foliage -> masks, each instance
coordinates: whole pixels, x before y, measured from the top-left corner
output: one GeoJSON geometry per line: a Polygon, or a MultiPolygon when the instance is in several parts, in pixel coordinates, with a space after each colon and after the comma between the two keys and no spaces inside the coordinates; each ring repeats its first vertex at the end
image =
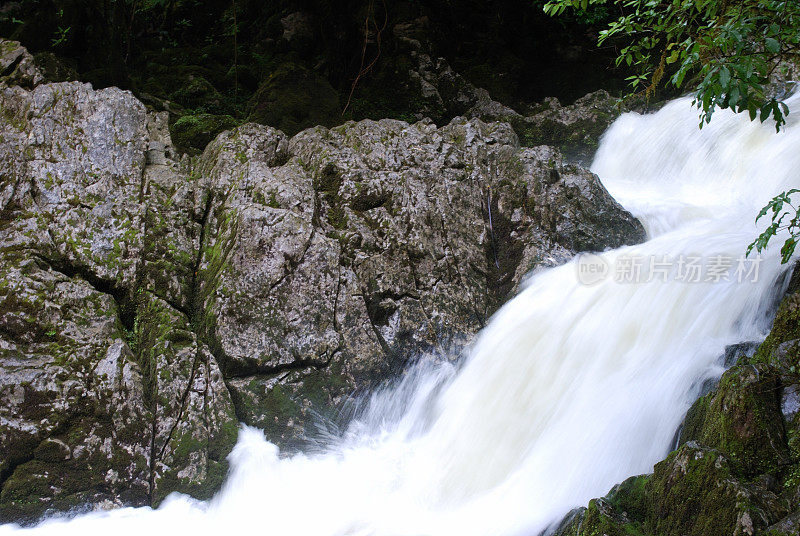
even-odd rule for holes
{"type": "Polygon", "coordinates": [[[649,97],[662,82],[680,89],[689,78],[696,80],[695,103],[701,111],[701,121],[707,123],[717,108],[729,108],[737,112],[748,112],[752,120],[759,116],[762,122],[772,116],[778,129],[785,123],[786,105],[767,90],[766,86],[782,60],[800,59],[800,3],[795,0],[649,0],[550,0],[544,7],[545,13],[559,15],[569,8],[585,10],[613,4],[619,8],[620,16],[599,34],[599,45],[622,38],[628,43],[618,50],[617,65],[625,64],[635,69],[637,73],[628,78],[633,90],[643,90],[649,97]]]}
{"type": "Polygon", "coordinates": [[[765,248],[772,237],[783,231],[787,231],[790,236],[785,242],[781,249],[782,263],[788,263],[793,254],[797,243],[800,238],[800,203],[792,203],[792,196],[800,193],[800,189],[792,189],[775,197],[761,210],[756,219],[757,221],[771,212],[771,223],[761,235],[752,243],[748,247],[747,251],[748,255],[754,249],[760,252],[765,248]]]}
{"type": "Polygon", "coordinates": [[[54,48],[66,42],[68,38],[69,33],[72,28],[68,26],[66,28],[59,26],[56,31],[55,35],[51,41],[54,48]]]}
{"type": "MultiPolygon", "coordinates": [[[[543,11],[557,17],[569,9],[583,11],[616,5],[620,16],[599,34],[598,44],[622,42],[616,61],[617,65],[625,65],[635,70],[628,80],[633,91],[641,91],[649,98],[661,83],[681,90],[688,80],[694,91],[694,103],[700,111],[700,127],[709,122],[716,109],[730,109],[738,113],[747,113],[752,121],[758,117],[762,123],[771,117],[778,131],[784,125],[788,107],[769,85],[776,71],[787,75],[789,63],[800,64],[800,1],[790,0],[549,0],[543,11]]],[[[791,236],[782,247],[782,262],[787,263],[794,251],[800,230],[799,213],[789,199],[798,190],[791,190],[774,198],[760,213],[756,221],[772,210],[772,224],[748,247],[748,253],[754,248],[760,252],[779,231],[788,230],[791,236]]]]}

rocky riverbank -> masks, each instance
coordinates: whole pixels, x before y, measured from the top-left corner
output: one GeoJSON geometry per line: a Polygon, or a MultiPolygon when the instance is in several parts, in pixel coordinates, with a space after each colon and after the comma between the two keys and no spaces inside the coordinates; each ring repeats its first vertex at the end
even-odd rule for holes
{"type": "MultiPolygon", "coordinates": [[[[74,82],[46,83],[42,68],[16,43],[2,42],[0,98],[0,371],[0,521],[30,520],[49,510],[62,511],[90,505],[157,504],[172,490],[206,499],[221,485],[240,422],[258,426],[284,448],[297,448],[313,434],[319,419],[336,421],[335,407],[353,392],[370,388],[422,353],[456,354],[533,269],[563,262],[579,251],[598,250],[643,240],[644,228],[609,196],[597,177],[550,146],[523,147],[510,123],[460,117],[439,128],[430,121],[366,120],[332,128],[314,127],[290,137],[275,128],[249,123],[221,133],[197,156],[180,155],[171,140],[168,114],[149,109],[127,91],[74,82]]],[[[552,104],[545,111],[567,128],[578,116],[552,104]]],[[[592,112],[592,122],[611,120],[610,112],[592,112]]],[[[599,111],[594,96],[582,105],[599,111]]]]}

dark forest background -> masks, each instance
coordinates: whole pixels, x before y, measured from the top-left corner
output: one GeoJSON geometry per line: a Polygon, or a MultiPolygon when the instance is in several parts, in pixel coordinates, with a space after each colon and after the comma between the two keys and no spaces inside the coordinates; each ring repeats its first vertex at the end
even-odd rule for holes
{"type": "MultiPolygon", "coordinates": [[[[117,86],[131,90],[148,105],[171,111],[172,120],[213,122],[219,130],[249,119],[279,127],[291,134],[316,123],[331,126],[350,119],[389,117],[410,120],[420,118],[424,97],[408,73],[418,67],[409,39],[435,60],[442,56],[453,70],[478,87],[486,88],[493,98],[521,112],[546,96],[556,96],[565,104],[600,87],[617,93],[624,88],[624,73],[614,70],[615,45],[597,48],[597,33],[612,16],[603,10],[553,19],[542,11],[543,0],[429,0],[407,1],[375,0],[220,0],[32,0],[0,3],[0,35],[19,41],[51,68],[50,78],[77,78],[98,87],[117,86]]],[[[440,124],[459,111],[447,106],[441,110],[423,110],[440,124]]]]}

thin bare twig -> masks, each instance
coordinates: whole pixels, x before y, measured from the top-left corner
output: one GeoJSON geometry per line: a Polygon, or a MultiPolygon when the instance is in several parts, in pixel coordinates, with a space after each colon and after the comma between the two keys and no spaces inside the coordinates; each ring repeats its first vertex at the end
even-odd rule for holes
{"type": "Polygon", "coordinates": [[[383,25],[379,29],[373,18],[373,24],[376,31],[376,38],[377,52],[370,64],[364,67],[365,58],[370,34],[369,26],[370,18],[372,18],[373,4],[372,0],[369,5],[367,17],[365,19],[365,28],[364,43],[362,49],[361,62],[359,72],[353,81],[351,88],[345,107],[343,108],[342,115],[346,113],[359,80],[371,70],[377,62],[381,54],[381,36],[388,23],[388,11],[385,0],[382,0],[385,15],[383,25]]]}

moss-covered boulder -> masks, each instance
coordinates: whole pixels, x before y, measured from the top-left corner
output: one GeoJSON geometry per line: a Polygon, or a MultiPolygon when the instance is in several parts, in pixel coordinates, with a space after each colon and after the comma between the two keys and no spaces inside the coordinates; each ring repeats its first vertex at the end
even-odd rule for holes
{"type": "Polygon", "coordinates": [[[573,511],[557,526],[550,536],[636,536],[641,534],[638,524],[631,521],[611,508],[605,499],[592,499],[586,508],[580,508],[573,511]]]}
{"type": "Polygon", "coordinates": [[[231,109],[226,100],[212,84],[202,76],[189,74],[177,89],[170,92],[170,97],[184,107],[201,113],[222,114],[229,113],[231,109]]]}
{"type": "Polygon", "coordinates": [[[751,476],[775,471],[789,462],[789,455],[781,410],[780,377],[775,369],[767,365],[742,364],[731,369],[724,374],[716,390],[698,400],[687,414],[681,436],[681,442],[695,440],[722,453],[744,473],[751,476]]]}
{"type": "Polygon", "coordinates": [[[337,92],[325,78],[300,65],[288,62],[281,65],[268,76],[261,84],[250,102],[249,120],[277,128],[290,135],[294,134],[306,128],[318,125],[332,126],[341,120],[341,107],[337,92]]]}
{"type": "Polygon", "coordinates": [[[785,297],[781,303],[769,334],[754,356],[753,361],[761,363],[770,363],[791,374],[800,374],[800,292],[795,292],[785,297]]]}
{"type": "Polygon", "coordinates": [[[170,130],[173,143],[180,151],[197,154],[203,151],[210,141],[214,139],[220,132],[234,128],[238,125],[238,121],[229,115],[201,114],[184,115],[176,120],[171,126],[170,130]]]}
{"type": "Polygon", "coordinates": [[[363,388],[401,368],[407,356],[426,351],[446,352],[465,344],[533,267],[569,258],[575,251],[642,240],[643,228],[609,197],[595,176],[578,166],[563,165],[557,151],[545,147],[521,150],[510,126],[461,119],[439,129],[428,121],[412,125],[396,120],[350,122],[338,127],[308,129],[289,139],[278,130],[250,123],[219,135],[205,150],[197,170],[214,195],[204,226],[210,259],[229,251],[226,262],[215,267],[209,259],[209,273],[218,273],[219,283],[207,299],[209,322],[239,415],[244,421],[267,429],[283,445],[301,443],[315,424],[315,417],[356,389],[363,388]],[[491,217],[485,202],[488,188],[491,192],[491,217]],[[446,229],[447,241],[441,240],[441,229],[446,229]]]}
{"type": "Polygon", "coordinates": [[[569,159],[588,165],[598,146],[601,135],[621,112],[619,101],[605,91],[601,90],[584,96],[571,105],[563,106],[555,99],[546,99],[537,107],[528,111],[528,116],[511,120],[520,137],[521,143],[528,146],[543,145],[552,145],[560,148],[569,159]]]}
{"type": "Polygon", "coordinates": [[[786,506],[776,494],[763,485],[752,484],[738,475],[734,466],[718,451],[689,442],[674,452],[665,460],[656,465],[646,487],[648,506],[647,533],[663,536],[751,535],[777,521],[787,514],[786,506]]]}
{"type": "Polygon", "coordinates": [[[770,526],[785,518],[789,512],[789,503],[767,481],[752,481],[742,476],[730,462],[718,451],[689,442],[670,454],[666,459],[655,466],[653,474],[633,477],[614,487],[605,497],[591,501],[587,507],[572,512],[562,521],[554,532],[555,536],[749,536],[765,533],[770,526]]]}
{"type": "Polygon", "coordinates": [[[41,73],[45,80],[49,82],[62,82],[79,80],[79,76],[74,67],[64,60],[58,57],[51,52],[40,52],[34,55],[34,63],[41,73]]]}
{"type": "Polygon", "coordinates": [[[41,262],[6,253],[0,262],[3,283],[0,292],[0,322],[3,344],[0,354],[0,444],[0,521],[30,520],[50,508],[62,510],[121,495],[132,504],[146,504],[148,491],[148,450],[149,424],[141,403],[138,369],[135,359],[125,343],[125,331],[119,317],[119,307],[111,295],[98,290],[82,278],[68,275],[41,262]]]}

